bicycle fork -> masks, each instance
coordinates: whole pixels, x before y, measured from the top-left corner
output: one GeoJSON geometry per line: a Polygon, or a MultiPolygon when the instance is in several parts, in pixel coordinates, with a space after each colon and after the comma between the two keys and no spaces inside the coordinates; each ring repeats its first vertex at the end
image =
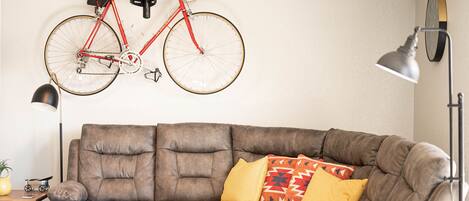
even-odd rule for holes
{"type": "Polygon", "coordinates": [[[205,52],[200,46],[197,41],[194,34],[192,26],[190,21],[189,16],[192,15],[192,12],[189,6],[188,5],[187,0],[178,0],[180,1],[181,9],[183,14],[184,20],[187,26],[191,39],[195,46],[199,51],[200,54],[204,54],[205,52]]]}

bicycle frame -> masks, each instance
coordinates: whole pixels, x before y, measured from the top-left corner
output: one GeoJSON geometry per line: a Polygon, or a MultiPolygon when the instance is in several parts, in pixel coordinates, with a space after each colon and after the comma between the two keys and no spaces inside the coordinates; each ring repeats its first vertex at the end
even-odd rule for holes
{"type": "MultiPolygon", "coordinates": [[[[82,49],[79,52],[79,56],[84,57],[89,57],[117,62],[122,62],[120,59],[112,58],[106,56],[96,55],[90,54],[86,52],[91,46],[108,12],[111,7],[113,12],[118,25],[120,34],[124,44],[126,50],[128,50],[129,46],[128,42],[122,22],[116,5],[115,0],[109,0],[107,4],[104,8],[86,42],[82,49]]],[[[144,46],[139,52],[140,55],[143,55],[154,42],[177,16],[181,13],[183,14],[183,17],[188,29],[191,39],[195,46],[200,52],[202,54],[204,53],[203,49],[199,45],[195,37],[190,20],[189,19],[189,14],[186,8],[185,4],[186,0],[179,0],[179,6],[171,15],[168,19],[163,25],[153,36],[150,40],[148,40],[144,46]]]]}

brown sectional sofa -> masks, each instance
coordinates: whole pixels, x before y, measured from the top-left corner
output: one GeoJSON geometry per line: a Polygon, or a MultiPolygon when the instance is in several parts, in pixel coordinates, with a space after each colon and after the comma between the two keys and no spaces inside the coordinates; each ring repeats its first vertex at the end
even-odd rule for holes
{"type": "Polygon", "coordinates": [[[449,157],[440,149],[430,144],[411,142],[397,136],[383,136],[333,129],[325,131],[290,128],[272,128],[219,124],[192,123],[182,124],[158,124],[158,126],[84,125],[81,140],[73,140],[70,145],[68,171],[68,181],[53,188],[49,193],[49,198],[53,201],[82,200],[100,201],[109,200],[136,201],[219,201],[223,190],[223,184],[230,170],[240,158],[252,161],[269,154],[297,157],[300,153],[311,157],[323,157],[326,161],[357,166],[352,178],[368,178],[369,182],[361,201],[450,201],[449,184],[444,178],[449,176],[449,157]]]}

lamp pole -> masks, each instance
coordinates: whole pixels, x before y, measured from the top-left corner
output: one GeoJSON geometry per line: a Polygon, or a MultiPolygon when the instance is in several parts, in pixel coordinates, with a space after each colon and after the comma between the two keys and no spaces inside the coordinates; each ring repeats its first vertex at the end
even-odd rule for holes
{"type": "MultiPolygon", "coordinates": [[[[59,146],[60,154],[59,152],[60,158],[60,183],[64,182],[63,181],[63,127],[62,104],[62,93],[61,88],[57,85],[59,97],[59,139],[59,146]]],[[[55,73],[54,72],[51,76],[51,77],[55,83],[59,83],[57,77],[55,73]]]]}
{"type": "Polygon", "coordinates": [[[63,180],[63,129],[62,112],[62,94],[59,86],[59,96],[60,101],[59,106],[60,104],[59,115],[59,135],[60,153],[60,181],[62,184],[63,180]]]}
{"type": "Polygon", "coordinates": [[[449,88],[448,93],[449,97],[449,101],[447,106],[449,110],[449,135],[450,175],[449,179],[452,187],[453,180],[458,180],[458,191],[459,201],[463,201],[464,187],[465,177],[464,162],[464,98],[464,94],[460,93],[458,95],[458,99],[457,103],[453,103],[453,65],[452,58],[453,60],[452,49],[452,38],[450,34],[447,30],[438,28],[426,28],[416,27],[414,32],[437,32],[445,34],[448,41],[448,83],[449,88]],[[458,164],[458,176],[454,178],[453,174],[454,170],[453,165],[454,146],[453,145],[454,140],[453,135],[453,108],[458,108],[458,164]]]}

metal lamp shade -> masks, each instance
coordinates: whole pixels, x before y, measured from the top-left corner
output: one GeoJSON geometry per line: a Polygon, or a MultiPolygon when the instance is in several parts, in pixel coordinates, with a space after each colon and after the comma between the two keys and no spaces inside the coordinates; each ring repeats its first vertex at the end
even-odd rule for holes
{"type": "Polygon", "coordinates": [[[418,81],[420,73],[418,64],[415,58],[418,39],[417,36],[417,32],[408,37],[404,45],[399,47],[396,51],[390,52],[381,57],[377,62],[376,66],[392,74],[409,81],[416,84],[418,81]]]}
{"type": "Polygon", "coordinates": [[[32,98],[32,99],[31,103],[36,107],[41,110],[56,111],[59,103],[59,95],[55,87],[50,84],[44,84],[36,90],[32,98]]]}
{"type": "Polygon", "coordinates": [[[376,65],[378,67],[388,72],[401,78],[416,84],[418,82],[420,73],[418,64],[413,56],[409,57],[408,55],[397,51],[395,51],[386,54],[380,58],[376,65]]]}

